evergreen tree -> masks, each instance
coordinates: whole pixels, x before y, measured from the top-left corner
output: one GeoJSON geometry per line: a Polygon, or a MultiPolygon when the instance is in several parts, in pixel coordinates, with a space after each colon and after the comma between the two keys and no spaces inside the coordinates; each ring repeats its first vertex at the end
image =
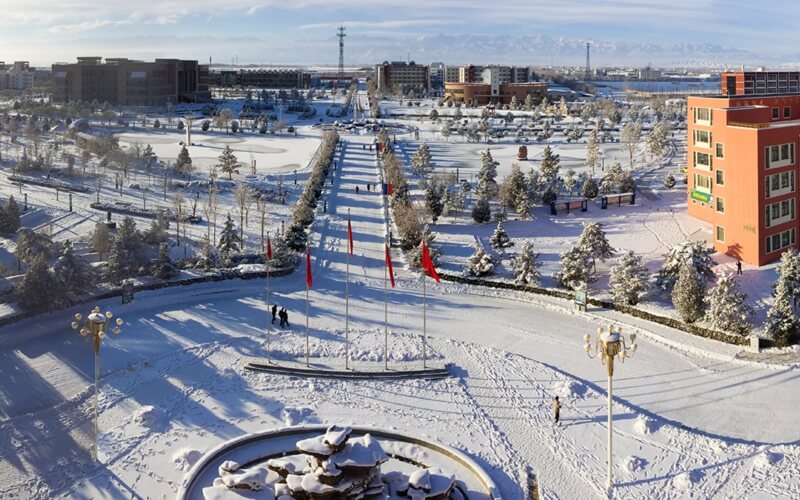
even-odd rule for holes
{"type": "Polygon", "coordinates": [[[491,221],[491,211],[490,207],[489,202],[485,194],[480,194],[477,199],[473,208],[472,212],[472,216],[476,223],[483,223],[491,221]]]}
{"type": "Polygon", "coordinates": [[[48,310],[58,303],[59,284],[54,275],[50,270],[43,255],[37,255],[32,261],[21,282],[15,288],[15,294],[17,302],[23,310],[30,312],[36,312],[48,310]]]}
{"type": "Polygon", "coordinates": [[[490,238],[490,242],[493,248],[497,250],[501,250],[513,246],[514,244],[510,239],[507,233],[504,228],[502,221],[499,221],[497,226],[490,238]]]}
{"type": "Polygon", "coordinates": [[[537,203],[541,201],[544,188],[540,174],[536,169],[532,167],[529,172],[526,181],[527,194],[532,203],[537,203]]]}
{"type": "Polygon", "coordinates": [[[776,268],[780,280],[785,281],[786,286],[793,301],[793,305],[796,307],[797,302],[800,297],[800,253],[795,249],[791,249],[782,253],[780,261],[776,268]]]}
{"type": "Polygon", "coordinates": [[[113,240],[110,251],[103,274],[104,279],[109,282],[116,284],[121,282],[126,279],[136,275],[138,271],[138,260],[137,253],[141,244],[141,238],[134,222],[130,217],[126,217],[119,226],[113,240]]]}
{"type": "Polygon", "coordinates": [[[10,235],[17,231],[21,226],[21,219],[19,209],[17,204],[12,194],[8,199],[5,205],[0,212],[0,235],[10,235]]]}
{"type": "Polygon", "coordinates": [[[507,207],[515,209],[521,195],[526,194],[527,190],[527,187],[524,175],[521,171],[519,165],[513,164],[511,168],[511,172],[504,180],[500,193],[501,202],[507,207]]]}
{"type": "Polygon", "coordinates": [[[662,156],[666,151],[669,144],[668,135],[669,131],[666,122],[658,121],[646,138],[646,147],[651,156],[655,158],[662,156]]]}
{"type": "MultiPolygon", "coordinates": [[[[186,175],[191,174],[194,169],[191,157],[190,156],[187,148],[184,144],[176,160],[174,167],[175,172],[182,175],[186,175]]],[[[222,162],[222,157],[220,157],[220,162],[222,162]]]]}
{"type": "Polygon", "coordinates": [[[599,259],[603,261],[614,253],[613,247],[609,244],[605,234],[599,223],[595,222],[593,223],[584,223],[584,228],[580,237],[578,245],[586,255],[592,259],[592,267],[595,268],[595,259],[599,259]]]}
{"type": "Polygon", "coordinates": [[[614,192],[620,192],[620,184],[625,174],[621,165],[619,162],[614,162],[607,172],[606,171],[601,181],[600,192],[604,194],[610,194],[614,192]]]}
{"type": "Polygon", "coordinates": [[[630,171],[623,172],[618,181],[618,186],[617,188],[620,193],[634,193],[636,190],[636,184],[630,171]]]}
{"type": "Polygon", "coordinates": [[[540,263],[538,262],[539,254],[534,251],[533,243],[529,240],[525,240],[521,247],[519,255],[513,258],[511,263],[515,278],[515,283],[519,285],[538,286],[540,282],[540,270],[539,272],[540,263]]]}
{"type": "Polygon", "coordinates": [[[497,184],[496,180],[498,163],[493,158],[490,150],[488,148],[483,152],[481,154],[481,167],[478,174],[476,193],[479,195],[485,195],[489,198],[494,197],[497,192],[497,184]]]}
{"type": "Polygon", "coordinates": [[[775,296],[773,304],[767,314],[767,319],[764,326],[766,332],[775,343],[780,346],[787,345],[793,337],[797,334],[800,327],[800,322],[793,309],[791,301],[792,299],[790,290],[788,286],[787,280],[779,278],[775,290],[775,296]]]}
{"type": "Polygon", "coordinates": [[[219,266],[219,260],[216,248],[207,242],[205,242],[197,258],[194,268],[197,269],[201,269],[206,271],[210,271],[219,266]]]}
{"type": "Polygon", "coordinates": [[[417,175],[424,178],[432,171],[430,148],[426,143],[422,143],[412,158],[410,169],[417,175]]]}
{"type": "Polygon", "coordinates": [[[561,255],[561,270],[553,276],[562,286],[573,290],[581,287],[585,284],[592,283],[596,281],[595,271],[591,262],[591,258],[577,245],[561,255]]]}
{"type": "Polygon", "coordinates": [[[665,261],[661,268],[657,274],[655,284],[660,288],[667,291],[671,290],[677,280],[680,269],[684,262],[689,262],[695,268],[700,276],[707,280],[715,276],[711,268],[716,264],[711,257],[714,252],[713,247],[707,247],[705,243],[700,241],[687,241],[673,247],[665,256],[665,261]]]}
{"type": "Polygon", "coordinates": [[[53,257],[53,243],[49,236],[45,234],[36,232],[32,229],[24,227],[17,230],[17,235],[16,257],[21,261],[29,264],[38,256],[42,256],[47,261],[53,257]]]}
{"type": "Polygon", "coordinates": [[[429,226],[425,224],[422,229],[419,241],[410,252],[410,257],[411,267],[415,269],[422,269],[422,242],[424,241],[428,249],[431,260],[437,266],[442,253],[441,249],[438,244],[435,243],[435,234],[431,231],[429,226]]]}
{"type": "Polygon", "coordinates": [[[687,323],[691,323],[699,319],[703,316],[704,305],[703,301],[706,290],[705,280],[691,263],[687,261],[680,266],[678,278],[672,292],[672,300],[678,314],[683,321],[687,323]]]}
{"type": "Polygon", "coordinates": [[[160,211],[156,219],[152,221],[151,226],[148,231],[146,231],[143,238],[146,244],[157,245],[166,241],[167,236],[166,232],[168,227],[168,223],[163,214],[164,213],[160,211]]]}
{"type": "Polygon", "coordinates": [[[103,254],[108,252],[111,247],[111,235],[108,226],[102,222],[97,222],[91,237],[91,245],[94,250],[99,253],[99,260],[103,260],[103,254]]]}
{"type": "Polygon", "coordinates": [[[720,277],[716,286],[711,289],[704,299],[706,306],[705,321],[713,328],[725,332],[732,332],[741,335],[746,335],[752,327],[747,318],[755,312],[746,302],[746,295],[738,290],[733,274],[727,273],[720,277]]]}
{"type": "Polygon", "coordinates": [[[594,199],[598,196],[599,192],[599,188],[597,183],[595,179],[589,176],[582,185],[581,190],[581,196],[590,200],[594,199]]]}
{"type": "Polygon", "coordinates": [[[270,238],[272,250],[272,257],[270,264],[271,269],[280,269],[293,266],[296,261],[296,257],[294,253],[290,252],[285,239],[282,237],[277,235],[270,238]]]}
{"type": "Polygon", "coordinates": [[[80,295],[93,286],[95,277],[91,267],[81,258],[75,255],[71,240],[66,240],[62,245],[61,253],[57,260],[53,269],[54,275],[59,285],[59,290],[71,296],[80,295]]]}
{"type": "Polygon", "coordinates": [[[229,176],[229,180],[232,180],[232,173],[239,173],[239,165],[238,160],[234,154],[230,149],[230,148],[227,144],[225,148],[218,158],[219,163],[216,165],[223,173],[227,173],[229,176]]]}
{"type": "Polygon", "coordinates": [[[152,276],[161,280],[168,280],[173,278],[178,275],[179,270],[173,261],[170,255],[169,248],[166,242],[162,242],[159,246],[159,255],[157,260],[152,267],[152,276]]]}
{"type": "Polygon", "coordinates": [[[638,304],[648,289],[648,273],[641,256],[636,256],[631,250],[627,250],[620,258],[617,263],[611,270],[610,282],[609,282],[611,294],[614,302],[629,305],[634,305],[638,304]]]}
{"type": "Polygon", "coordinates": [[[530,216],[530,208],[531,210],[529,195],[528,197],[527,189],[518,193],[518,197],[514,205],[518,217],[522,219],[528,219],[530,216]]]}
{"type": "Polygon", "coordinates": [[[558,177],[560,169],[560,156],[553,153],[553,152],[549,145],[545,147],[540,165],[541,176],[546,184],[555,187],[558,177]]]}
{"type": "Polygon", "coordinates": [[[285,240],[288,247],[293,250],[298,251],[305,250],[308,238],[304,225],[296,223],[292,223],[288,227],[285,234],[285,240]]]}
{"type": "Polygon", "coordinates": [[[438,219],[442,214],[444,207],[443,197],[446,190],[444,184],[437,182],[430,182],[425,193],[425,204],[433,222],[436,223],[438,219]]]}
{"type": "Polygon", "coordinates": [[[495,265],[490,257],[485,251],[481,245],[476,244],[474,253],[466,260],[465,271],[466,273],[474,276],[484,276],[493,273],[495,265]]]}
{"type": "Polygon", "coordinates": [[[219,242],[217,248],[225,264],[229,265],[232,256],[240,251],[241,239],[237,230],[236,230],[234,222],[229,213],[221,233],[219,242]]]}
{"type": "Polygon", "coordinates": [[[548,185],[542,194],[542,204],[549,205],[554,202],[558,199],[558,192],[556,187],[552,185],[548,185]]]}

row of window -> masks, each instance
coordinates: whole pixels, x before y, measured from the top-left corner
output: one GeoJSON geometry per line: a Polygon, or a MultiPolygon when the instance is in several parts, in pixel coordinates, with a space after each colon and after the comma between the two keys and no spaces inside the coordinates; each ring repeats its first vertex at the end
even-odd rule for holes
{"type": "MultiPolygon", "coordinates": [[[[694,189],[706,192],[711,193],[713,184],[711,176],[695,173],[693,176],[694,184],[693,182],[694,189]]],[[[725,186],[725,176],[723,170],[715,170],[715,180],[717,185],[721,186],[725,186]]]]}
{"type": "Polygon", "coordinates": [[[766,227],[770,227],[773,225],[778,225],[795,219],[795,199],[791,197],[791,199],[767,205],[765,208],[765,221],[766,227]]]}
{"type": "Polygon", "coordinates": [[[778,174],[767,176],[765,180],[765,194],[766,198],[773,197],[795,192],[795,170],[778,174]]]}
{"type": "Polygon", "coordinates": [[[777,168],[795,164],[795,143],[788,143],[779,145],[769,146],[765,147],[765,169],[777,168]]]}
{"type": "MultiPolygon", "coordinates": [[[[778,107],[773,107],[772,110],[772,120],[776,120],[780,119],[780,108],[778,107]]],[[[785,106],[784,108],[783,106],[783,117],[784,119],[792,117],[791,116],[791,109],[789,106],[785,106]]]]}
{"type": "Polygon", "coordinates": [[[796,230],[793,228],[777,234],[766,237],[766,253],[771,253],[795,245],[796,241],[796,230]]]}

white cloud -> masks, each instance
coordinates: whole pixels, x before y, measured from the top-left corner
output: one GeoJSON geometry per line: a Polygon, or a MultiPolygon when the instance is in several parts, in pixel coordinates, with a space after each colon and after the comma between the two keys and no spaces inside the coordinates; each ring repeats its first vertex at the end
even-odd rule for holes
{"type": "Polygon", "coordinates": [[[116,24],[116,21],[106,20],[95,20],[93,21],[87,21],[75,24],[69,24],[55,25],[49,28],[49,31],[56,34],[77,33],[88,31],[116,24]]]}

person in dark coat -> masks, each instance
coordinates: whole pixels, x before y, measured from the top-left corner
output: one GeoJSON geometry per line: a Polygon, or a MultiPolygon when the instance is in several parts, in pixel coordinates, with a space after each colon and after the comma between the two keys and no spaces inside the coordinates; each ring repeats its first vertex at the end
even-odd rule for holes
{"type": "Polygon", "coordinates": [[[286,308],[283,308],[282,311],[283,318],[283,322],[286,327],[290,327],[290,325],[288,319],[288,312],[286,308]]]}
{"type": "Polygon", "coordinates": [[[360,193],[359,192],[359,186],[356,186],[355,189],[356,194],[360,193]]]}
{"type": "Polygon", "coordinates": [[[285,322],[284,317],[284,313],[283,309],[280,309],[278,312],[278,316],[280,320],[279,325],[282,329],[284,326],[285,322]]]}
{"type": "Polygon", "coordinates": [[[552,408],[554,415],[554,420],[557,425],[559,422],[561,405],[558,396],[555,396],[552,402],[552,408]]]}
{"type": "Polygon", "coordinates": [[[738,260],[737,258],[737,275],[741,275],[743,274],[742,269],[742,265],[741,260],[738,260]]]}
{"type": "Polygon", "coordinates": [[[277,304],[274,304],[272,307],[271,311],[272,315],[272,322],[270,323],[274,324],[278,310],[278,308],[277,304]]]}

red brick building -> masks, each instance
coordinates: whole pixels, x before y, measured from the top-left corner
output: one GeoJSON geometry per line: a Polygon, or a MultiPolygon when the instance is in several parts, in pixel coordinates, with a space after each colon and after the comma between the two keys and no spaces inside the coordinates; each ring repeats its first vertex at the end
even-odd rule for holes
{"type": "Polygon", "coordinates": [[[714,97],[688,97],[688,214],[712,224],[713,243],[716,249],[754,265],[763,265],[777,260],[785,249],[798,247],[798,143],[800,136],[800,72],[731,72],[722,74],[722,94],[714,97]]]}

